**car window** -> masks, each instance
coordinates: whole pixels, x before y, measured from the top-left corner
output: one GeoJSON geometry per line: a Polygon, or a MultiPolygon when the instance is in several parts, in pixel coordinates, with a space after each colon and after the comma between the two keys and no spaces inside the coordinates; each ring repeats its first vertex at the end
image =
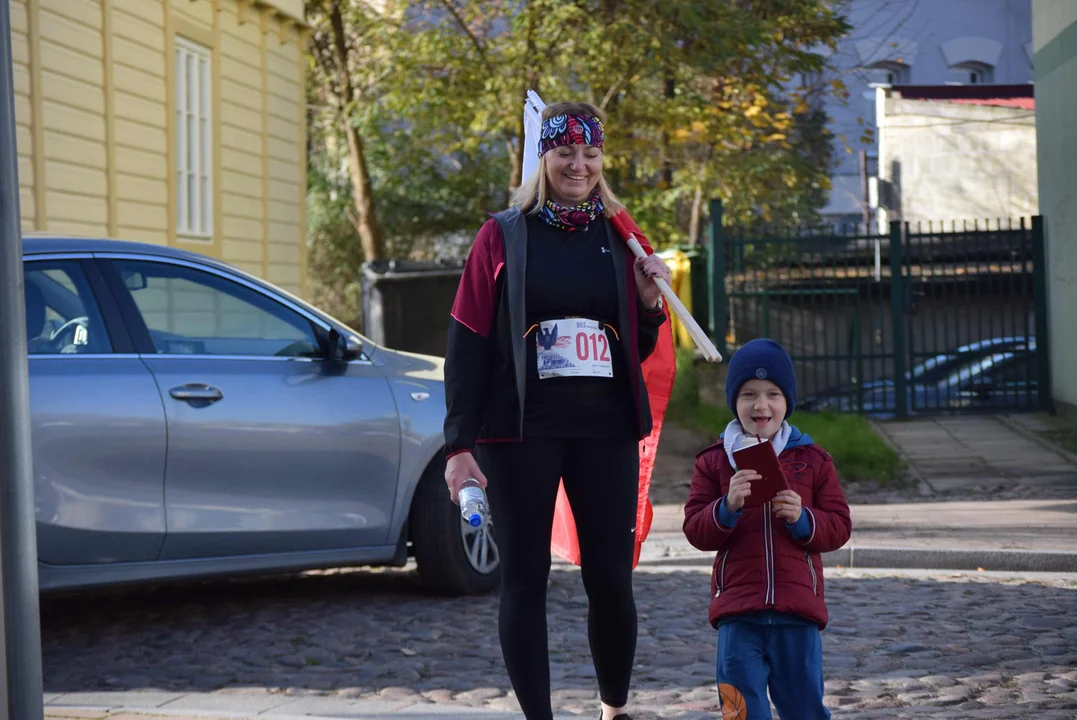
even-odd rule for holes
{"type": "Polygon", "coordinates": [[[953,373],[947,380],[948,385],[963,389],[985,382],[985,376],[1001,362],[1012,356],[1012,354],[1002,353],[997,353],[985,357],[961,367],[958,371],[953,373]]]}
{"type": "Polygon", "coordinates": [[[1032,361],[1031,355],[1026,354],[1020,354],[1012,357],[991,370],[990,374],[995,381],[999,383],[1008,385],[1025,383],[1029,381],[1029,366],[1032,361]]]}
{"type": "Polygon", "coordinates": [[[145,322],[156,351],[161,354],[187,354],[225,356],[290,357],[318,357],[322,353],[314,329],[307,319],[268,296],[241,284],[211,273],[183,266],[143,261],[115,261],[115,265],[145,322]]]}
{"type": "Polygon", "coordinates": [[[944,378],[949,374],[952,364],[957,360],[957,356],[953,354],[944,354],[929,359],[923,363],[914,367],[910,375],[915,379],[925,382],[936,382],[944,378]]]}
{"type": "Polygon", "coordinates": [[[913,371],[918,382],[925,384],[936,384],[948,379],[956,372],[968,372],[968,368],[978,366],[984,358],[992,356],[993,350],[989,348],[975,348],[955,353],[951,353],[938,356],[927,361],[913,371]]]}
{"type": "Polygon", "coordinates": [[[24,291],[28,353],[32,355],[106,353],[112,352],[112,346],[94,295],[79,260],[60,260],[56,261],[29,261],[24,264],[24,291]]]}

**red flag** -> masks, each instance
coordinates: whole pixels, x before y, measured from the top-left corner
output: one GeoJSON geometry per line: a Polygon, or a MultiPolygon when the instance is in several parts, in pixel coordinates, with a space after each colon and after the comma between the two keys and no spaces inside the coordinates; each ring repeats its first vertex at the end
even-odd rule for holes
{"type": "MultiPolygon", "coordinates": [[[[640,441],[640,468],[633,568],[638,564],[642,544],[649,533],[653,515],[649,494],[650,484],[657,448],[666,410],[672,393],[676,370],[676,359],[671,327],[668,319],[660,326],[657,344],[653,352],[641,365],[652,417],[652,429],[649,435],[640,441]]],[[[576,565],[580,565],[580,551],[572,512],[562,483],[559,489],[553,524],[551,548],[553,553],[576,565]]],[[[633,235],[648,254],[653,252],[649,243],[627,211],[621,211],[610,220],[623,240],[627,241],[629,234],[633,235]]]]}

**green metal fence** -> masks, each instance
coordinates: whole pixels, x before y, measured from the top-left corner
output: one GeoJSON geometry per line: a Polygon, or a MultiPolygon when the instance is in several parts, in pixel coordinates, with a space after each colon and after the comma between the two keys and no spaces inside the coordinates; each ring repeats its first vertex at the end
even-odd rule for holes
{"type": "Polygon", "coordinates": [[[1008,412],[1048,408],[1050,400],[1042,223],[1039,217],[1027,222],[937,226],[891,223],[888,235],[801,234],[795,237],[727,237],[722,233],[720,204],[714,202],[709,252],[711,300],[709,314],[711,335],[723,356],[754,337],[771,337],[782,343],[794,358],[802,408],[865,413],[884,417],[934,413],[1008,412]]]}

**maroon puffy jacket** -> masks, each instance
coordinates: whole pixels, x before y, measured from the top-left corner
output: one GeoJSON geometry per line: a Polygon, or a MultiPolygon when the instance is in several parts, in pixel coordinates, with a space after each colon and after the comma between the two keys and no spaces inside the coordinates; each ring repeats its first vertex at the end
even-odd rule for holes
{"type": "Polygon", "coordinates": [[[849,540],[851,532],[850,513],[831,456],[815,444],[789,448],[782,452],[780,460],[791,489],[799,495],[812,526],[811,535],[802,541],[795,540],[782,520],[773,516],[769,504],[756,508],[744,508],[734,528],[721,527],[717,522],[718,504],[725,495],[734,472],[721,441],[697,455],[689,498],[685,507],[684,534],[693,546],[703,551],[717,551],[712,572],[709,620],[716,627],[719,619],[734,615],[770,610],[798,615],[825,627],[829,619],[825,602],[821,554],[839,549],[849,540]]]}

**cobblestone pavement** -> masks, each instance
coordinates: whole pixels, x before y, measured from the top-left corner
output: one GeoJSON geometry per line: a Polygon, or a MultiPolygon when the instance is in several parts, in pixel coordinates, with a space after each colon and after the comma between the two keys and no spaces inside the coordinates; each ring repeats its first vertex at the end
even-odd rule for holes
{"type": "MultiPolygon", "coordinates": [[[[496,634],[497,597],[447,599],[425,596],[413,571],[366,570],[47,598],[42,607],[45,690],[50,693],[108,690],[210,691],[223,694],[267,694],[397,698],[509,710],[518,709],[504,672],[496,634]]],[[[837,717],[885,718],[1072,718],[1077,712],[1077,580],[1070,576],[1032,580],[969,574],[886,575],[827,570],[825,582],[833,621],[824,636],[828,702],[837,717]]],[[[715,717],[714,632],[704,619],[709,587],[706,571],[637,572],[635,582],[640,624],[633,716],[638,719],[715,717]]],[[[549,611],[555,706],[561,711],[593,717],[598,702],[585,631],[586,602],[578,572],[556,566],[551,576],[549,611]]]]}

